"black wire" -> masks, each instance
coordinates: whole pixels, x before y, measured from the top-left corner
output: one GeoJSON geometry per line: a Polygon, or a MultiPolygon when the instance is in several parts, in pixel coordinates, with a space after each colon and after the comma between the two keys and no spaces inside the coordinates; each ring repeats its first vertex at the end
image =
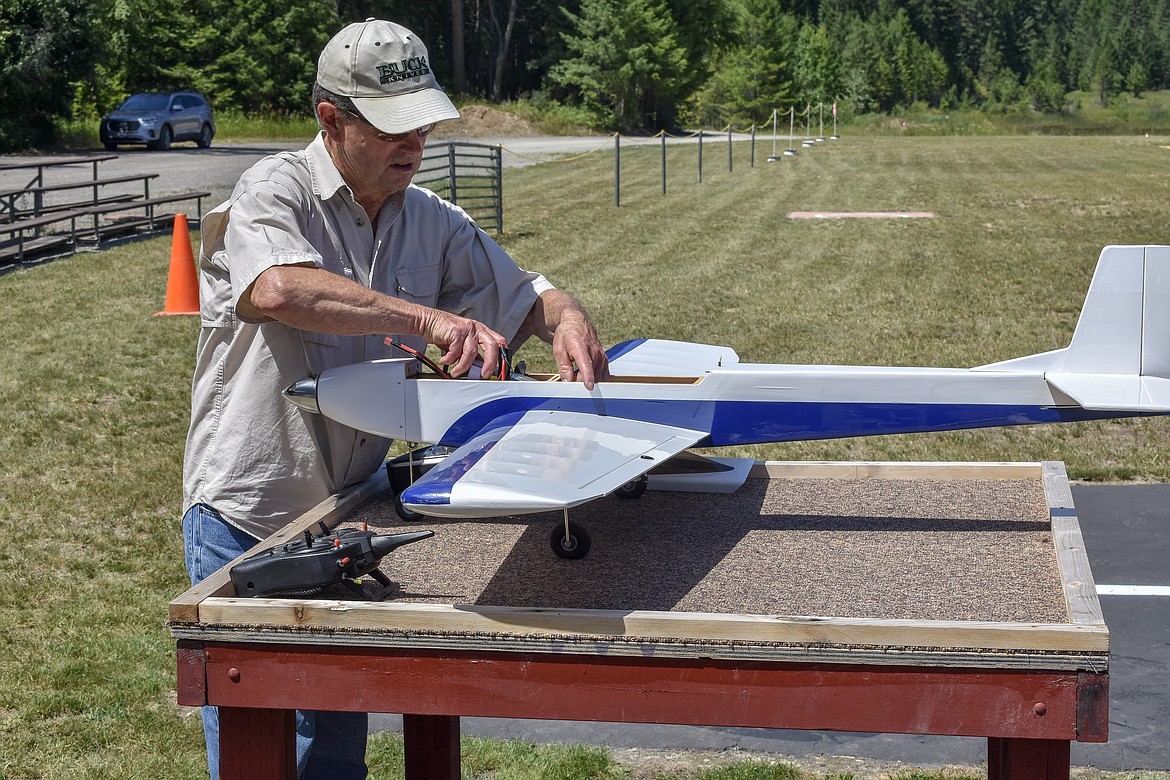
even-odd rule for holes
{"type": "Polygon", "coordinates": [[[504,346],[501,349],[501,363],[498,380],[505,381],[513,374],[512,355],[511,350],[504,346]]]}
{"type": "MultiPolygon", "coordinates": [[[[447,379],[455,378],[447,370],[423,353],[397,341],[391,337],[385,337],[385,344],[399,349],[424,363],[433,371],[440,376],[447,379]]],[[[497,379],[502,381],[507,379],[513,372],[512,359],[512,352],[505,345],[501,350],[501,363],[497,379]]]]}

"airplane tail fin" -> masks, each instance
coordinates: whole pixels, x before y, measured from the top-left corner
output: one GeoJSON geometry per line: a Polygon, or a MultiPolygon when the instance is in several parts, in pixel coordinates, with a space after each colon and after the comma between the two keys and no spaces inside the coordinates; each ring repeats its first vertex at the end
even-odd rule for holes
{"type": "Polygon", "coordinates": [[[979,367],[979,370],[1041,370],[1050,386],[1086,409],[1103,410],[1170,411],[1170,246],[1133,246],[1108,246],[1102,251],[1079,319],[1070,344],[1067,348],[979,367]]]}

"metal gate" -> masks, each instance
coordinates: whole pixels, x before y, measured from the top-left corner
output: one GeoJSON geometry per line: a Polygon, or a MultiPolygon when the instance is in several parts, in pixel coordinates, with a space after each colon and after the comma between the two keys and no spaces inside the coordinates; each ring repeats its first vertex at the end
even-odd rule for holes
{"type": "Polygon", "coordinates": [[[500,146],[463,142],[444,142],[427,148],[413,183],[431,190],[465,210],[484,231],[491,229],[498,234],[503,232],[502,184],[502,150],[500,146]]]}

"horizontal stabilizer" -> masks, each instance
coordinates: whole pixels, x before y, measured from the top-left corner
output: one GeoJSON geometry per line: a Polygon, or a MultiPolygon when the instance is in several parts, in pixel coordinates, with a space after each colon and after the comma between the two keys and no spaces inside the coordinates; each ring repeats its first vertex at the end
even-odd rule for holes
{"type": "Polygon", "coordinates": [[[1084,409],[1104,411],[1170,412],[1170,379],[1137,375],[1066,373],[1049,372],[1044,376],[1052,387],[1069,396],[1084,409]]]}

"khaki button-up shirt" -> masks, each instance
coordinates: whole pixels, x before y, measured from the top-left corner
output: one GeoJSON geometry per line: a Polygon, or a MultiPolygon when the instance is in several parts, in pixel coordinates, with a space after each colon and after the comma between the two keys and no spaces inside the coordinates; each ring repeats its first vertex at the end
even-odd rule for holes
{"type": "Polygon", "coordinates": [[[239,528],[262,539],[330,495],[367,478],[384,462],[390,441],[342,426],[294,407],[279,395],[283,389],[297,380],[330,367],[403,354],[383,344],[385,335],[394,335],[419,350],[425,346],[420,338],[395,334],[343,336],[299,330],[279,322],[247,323],[236,315],[236,301],[266,268],[287,264],[313,264],[378,291],[481,321],[512,342],[539,294],[552,287],[541,275],[524,271],[461,210],[427,190],[412,186],[389,199],[380,211],[377,234],[331,160],[320,135],[304,151],[274,155],[259,162],[243,175],[230,198],[203,218],[200,263],[201,329],[192,389],[192,415],[184,462],[184,510],[197,503],[207,504],[239,528]]]}

